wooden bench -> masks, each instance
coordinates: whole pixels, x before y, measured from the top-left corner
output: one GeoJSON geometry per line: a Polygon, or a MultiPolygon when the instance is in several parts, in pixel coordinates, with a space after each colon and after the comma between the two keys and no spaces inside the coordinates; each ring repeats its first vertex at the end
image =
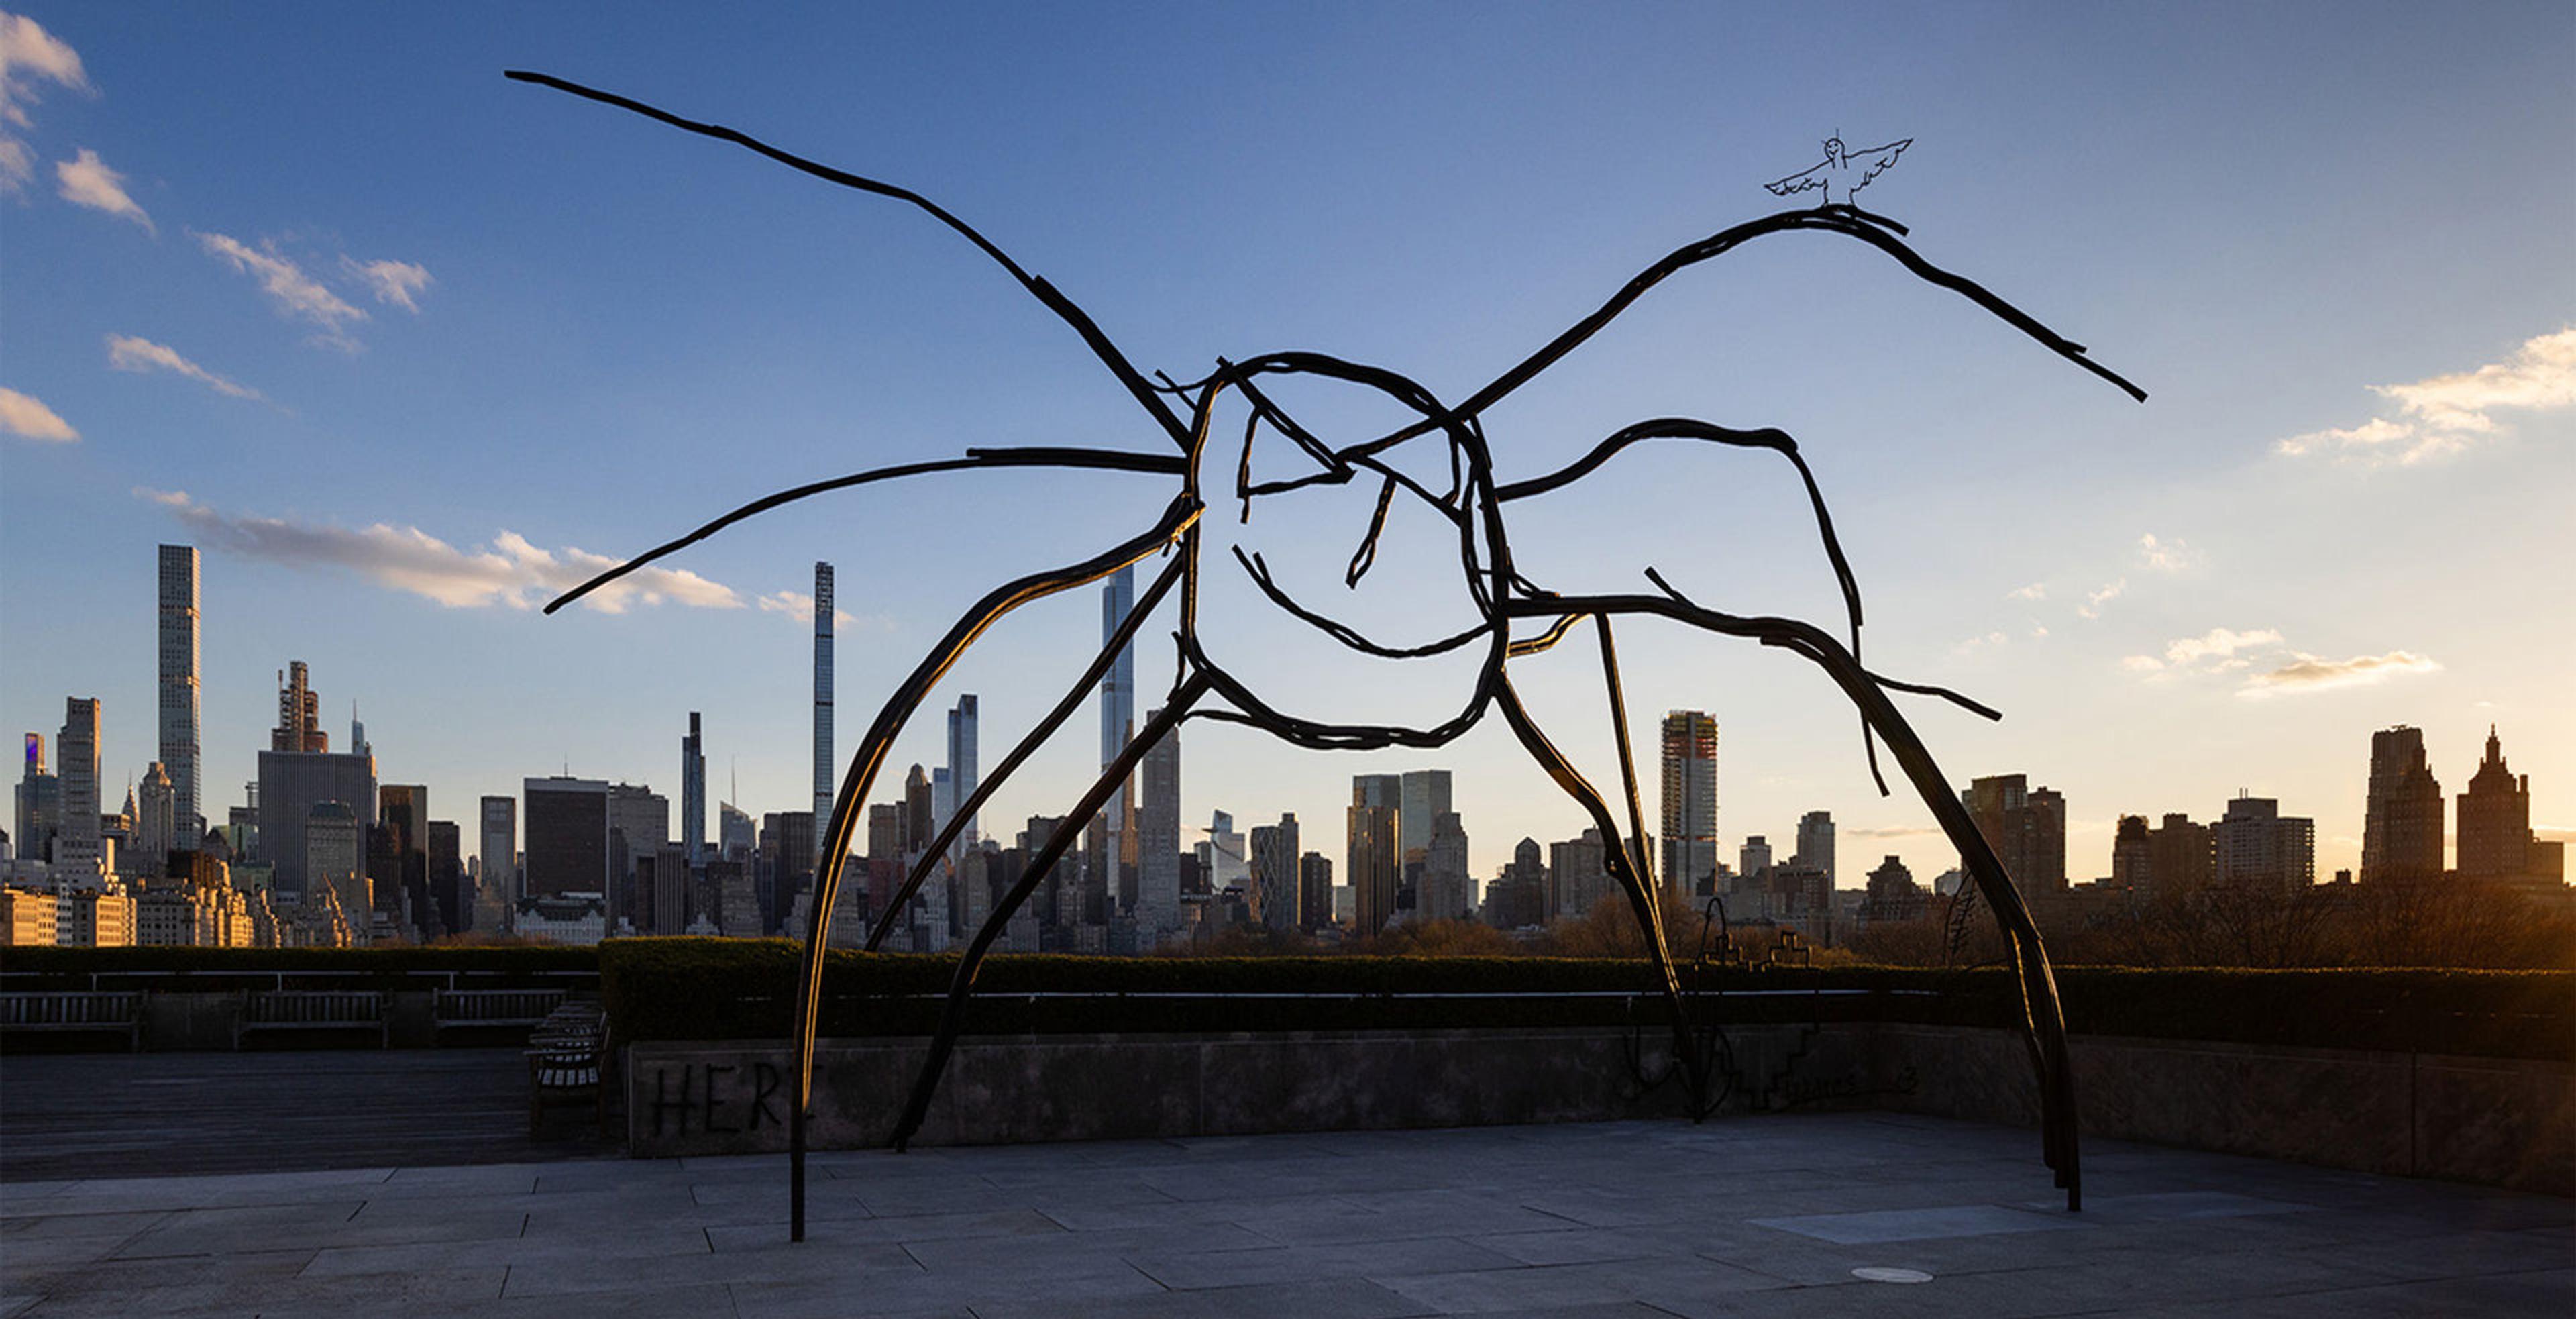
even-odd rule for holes
{"type": "Polygon", "coordinates": [[[548,1019],[565,1001],[564,989],[512,989],[456,990],[443,989],[436,992],[434,1008],[434,1031],[474,1028],[534,1028],[548,1019]]]}
{"type": "Polygon", "coordinates": [[[591,1099],[600,1128],[606,1131],[609,1121],[606,1068],[608,1041],[607,1019],[596,1003],[568,1001],[561,1004],[531,1031],[531,1047],[525,1051],[530,1076],[530,1135],[538,1132],[543,1110],[550,1099],[570,1100],[591,1099]]]}
{"type": "Polygon", "coordinates": [[[246,992],[234,1034],[235,1048],[239,1049],[245,1036],[254,1031],[374,1031],[380,1048],[388,1044],[389,1032],[384,995],[376,991],[324,990],[276,990],[246,992]]]}
{"type": "Polygon", "coordinates": [[[0,1030],[12,1034],[23,1032],[84,1032],[125,1034],[130,1052],[139,1048],[142,996],[139,992],[82,991],[52,992],[10,992],[0,995],[0,1030]]]}

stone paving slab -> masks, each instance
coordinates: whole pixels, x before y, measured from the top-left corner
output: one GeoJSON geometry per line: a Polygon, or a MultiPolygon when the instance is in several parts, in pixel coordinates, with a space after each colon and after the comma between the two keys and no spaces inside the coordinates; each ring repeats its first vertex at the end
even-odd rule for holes
{"type": "Polygon", "coordinates": [[[1384,1317],[1455,1314],[1612,1319],[1708,1315],[2219,1316],[2569,1315],[2576,1312],[2576,1201],[2097,1141],[2087,1148],[2089,1211],[2071,1216],[2051,1191],[2030,1132],[1903,1115],[1856,1113],[1677,1122],[826,1153],[814,1160],[808,1242],[789,1244],[783,1157],[509,1163],[12,1183],[0,1187],[0,1316],[687,1316],[877,1315],[993,1319],[1046,1316],[1384,1317]]]}

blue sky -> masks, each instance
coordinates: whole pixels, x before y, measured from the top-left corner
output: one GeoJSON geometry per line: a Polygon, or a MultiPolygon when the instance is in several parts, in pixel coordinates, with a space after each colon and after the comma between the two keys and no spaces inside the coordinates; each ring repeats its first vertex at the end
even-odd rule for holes
{"type": "MultiPolygon", "coordinates": [[[[620,612],[534,610],[581,554],[629,554],[769,488],[986,443],[1159,443],[1074,339],[959,240],[908,209],[827,187],[735,150],[499,77],[524,66],[613,89],[930,193],[1082,303],[1137,362],[1188,377],[1220,355],[1305,347],[1392,366],[1458,398],[1557,332],[1666,250],[1780,205],[1757,185],[1813,163],[1824,136],[1915,144],[1862,200],[1910,225],[1919,251],[2009,297],[2151,391],[2142,407],[1858,245],[1810,235],[1771,239],[1673,281],[1486,419],[1504,478],[1544,472],[1624,423],[1667,413],[1790,430],[1816,465],[1870,604],[1867,654],[1884,673],[1956,686],[2006,711],[2002,724],[1912,707],[1950,778],[2022,770],[2069,797],[2072,875],[2103,874],[2117,813],[2214,815],[2240,786],[2319,819],[2321,871],[2354,863],[2370,729],[2420,724],[2447,792],[2461,789],[2492,720],[2545,825],[2576,826],[2569,497],[2576,483],[2576,14],[2550,4],[2450,6],[1299,6],[732,10],[492,6],[20,7],[8,21],[0,278],[0,723],[53,734],[67,694],[104,698],[111,778],[153,759],[152,546],[203,546],[209,813],[236,802],[273,716],[273,671],[307,659],[337,735],[357,700],[388,781],[429,783],[439,816],[563,766],[671,790],[687,710],[705,711],[712,771],[756,811],[804,802],[807,628],[789,606],[819,557],[840,565],[842,747],[955,612],[998,579],[1083,556],[1146,525],[1171,491],[1148,476],[948,475],[797,506],[698,547],[620,612]]],[[[1637,589],[1649,564],[1712,605],[1829,619],[1837,606],[1792,477],[1774,463],[1679,448],[1633,454],[1578,488],[1514,510],[1520,559],[1557,589],[1637,589]]],[[[1844,882],[1892,851],[1924,877],[1950,864],[1920,803],[1871,790],[1850,716],[1824,681],[1775,653],[1638,623],[1620,634],[1641,739],[1666,707],[1718,714],[1722,848],[1827,808],[1842,822],[1844,882]]],[[[1301,814],[1308,844],[1337,857],[1350,773],[1452,765],[1479,872],[1581,820],[1493,726],[1436,755],[1320,756],[1197,725],[1185,737],[1186,816],[1301,814]]],[[[1053,700],[1095,644],[1096,596],[1036,605],[991,634],[944,689],[981,695],[988,763],[1053,700]]],[[[1411,713],[1455,705],[1454,672],[1329,659],[1293,626],[1215,601],[1248,673],[1286,698],[1411,713]]],[[[1570,652],[1514,671],[1543,721],[1600,783],[1615,776],[1591,658],[1570,652]]],[[[1081,718],[986,818],[1061,812],[1095,755],[1081,718]]],[[[1328,504],[1302,550],[1320,565],[1346,554],[1367,509],[1328,504]]],[[[1350,614],[1405,615],[1385,568],[1350,614]]],[[[1146,695],[1170,681],[1167,644],[1143,646],[1146,695]]],[[[893,762],[938,759],[930,717],[893,762]]]]}

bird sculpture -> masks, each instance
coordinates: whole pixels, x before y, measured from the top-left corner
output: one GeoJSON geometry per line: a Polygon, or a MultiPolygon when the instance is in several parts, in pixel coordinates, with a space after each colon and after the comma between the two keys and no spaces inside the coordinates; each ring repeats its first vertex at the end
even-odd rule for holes
{"type": "Polygon", "coordinates": [[[1808,190],[1823,189],[1823,205],[1854,205],[1857,192],[1894,164],[1913,139],[1905,139],[1851,153],[1837,135],[1824,141],[1825,160],[1801,172],[1764,185],[1772,194],[1787,197],[1808,190]]]}

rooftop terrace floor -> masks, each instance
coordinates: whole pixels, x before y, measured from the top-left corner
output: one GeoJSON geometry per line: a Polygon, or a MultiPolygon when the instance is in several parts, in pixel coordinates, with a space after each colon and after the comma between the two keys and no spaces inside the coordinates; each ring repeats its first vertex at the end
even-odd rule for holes
{"type": "Polygon", "coordinates": [[[2086,1150],[2087,1211],[2066,1214],[2025,1131],[1892,1114],[1861,1113],[1637,1123],[829,1153],[816,1156],[808,1243],[787,1243],[785,1159],[583,1160],[12,1182],[0,1186],[0,1315],[573,1315],[1375,1316],[1463,1313],[1647,1318],[1660,1315],[2568,1315],[2576,1312],[2576,1201],[2094,1140],[2086,1150]]]}

